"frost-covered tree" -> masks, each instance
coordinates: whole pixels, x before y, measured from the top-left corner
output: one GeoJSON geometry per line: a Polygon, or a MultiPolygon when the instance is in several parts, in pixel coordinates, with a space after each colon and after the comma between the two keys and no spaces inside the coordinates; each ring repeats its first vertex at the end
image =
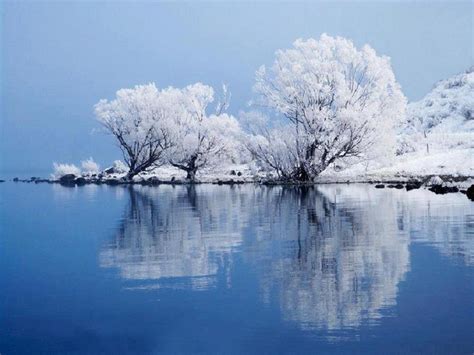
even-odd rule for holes
{"type": "Polygon", "coordinates": [[[188,180],[194,181],[198,170],[217,161],[216,158],[222,158],[231,154],[235,149],[236,139],[240,132],[239,122],[233,117],[223,112],[227,106],[227,100],[220,101],[217,106],[215,114],[206,113],[208,106],[214,101],[214,92],[212,88],[197,82],[182,89],[172,88],[164,90],[162,94],[170,106],[170,115],[173,119],[173,140],[175,144],[169,153],[169,162],[173,166],[186,171],[188,180]]]}
{"type": "Polygon", "coordinates": [[[292,49],[277,51],[274,64],[268,69],[263,65],[257,72],[255,90],[260,95],[260,103],[274,110],[286,119],[287,124],[274,129],[256,139],[260,141],[260,151],[253,150],[254,155],[263,163],[294,180],[303,181],[312,180],[334,162],[340,159],[367,157],[371,149],[392,149],[395,144],[393,127],[403,117],[406,104],[406,100],[392,71],[389,58],[384,56],[378,56],[374,50],[367,45],[358,50],[351,41],[340,37],[333,37],[323,34],[319,40],[296,40],[292,49]],[[294,143],[290,145],[291,151],[285,154],[285,172],[269,163],[277,155],[281,156],[282,150],[288,143],[289,136],[294,136],[294,143]]]}
{"type": "Polygon", "coordinates": [[[94,161],[92,157],[90,157],[90,158],[81,162],[81,164],[82,172],[87,175],[90,175],[99,173],[100,169],[100,166],[94,161]]]}
{"type": "Polygon", "coordinates": [[[101,100],[95,105],[95,113],[98,119],[104,126],[117,140],[125,161],[129,168],[127,177],[131,178],[137,174],[150,168],[164,163],[164,152],[171,147],[171,143],[166,101],[161,98],[161,93],[154,84],[136,86],[131,89],[122,89],[117,91],[115,99],[111,101],[101,100]]]}
{"type": "Polygon", "coordinates": [[[279,179],[291,180],[298,161],[296,146],[297,139],[295,130],[284,125],[278,124],[270,127],[269,118],[261,113],[256,111],[242,113],[240,118],[248,134],[245,138],[246,146],[255,160],[265,167],[270,169],[276,173],[279,179]]]}

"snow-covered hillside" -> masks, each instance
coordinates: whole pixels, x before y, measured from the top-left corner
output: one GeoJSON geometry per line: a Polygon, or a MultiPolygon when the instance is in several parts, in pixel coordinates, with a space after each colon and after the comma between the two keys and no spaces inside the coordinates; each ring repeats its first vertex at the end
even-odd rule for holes
{"type": "Polygon", "coordinates": [[[474,66],[465,72],[439,82],[434,87],[422,100],[409,104],[407,112],[407,119],[401,127],[399,153],[422,151],[429,153],[435,153],[442,150],[464,148],[474,148],[474,66]]]}

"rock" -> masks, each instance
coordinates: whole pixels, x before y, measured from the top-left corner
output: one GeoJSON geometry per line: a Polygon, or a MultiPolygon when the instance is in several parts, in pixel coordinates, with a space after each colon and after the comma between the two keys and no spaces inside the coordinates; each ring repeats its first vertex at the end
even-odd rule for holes
{"type": "Polygon", "coordinates": [[[13,180],[14,182],[18,182],[19,180],[18,176],[17,178],[16,176],[13,180]]]}
{"type": "Polygon", "coordinates": [[[59,180],[60,183],[66,185],[73,185],[75,182],[76,176],[73,174],[65,174],[67,175],[63,175],[59,180]]]}
{"type": "Polygon", "coordinates": [[[376,183],[375,188],[380,189],[386,188],[385,187],[385,185],[383,184],[377,184],[376,183]]]}
{"type": "Polygon", "coordinates": [[[114,178],[110,179],[105,180],[105,183],[109,185],[118,185],[122,182],[118,179],[114,178]]]}
{"type": "Polygon", "coordinates": [[[79,177],[75,179],[75,182],[76,184],[81,186],[86,184],[87,182],[87,180],[83,177],[79,177]]]}
{"type": "Polygon", "coordinates": [[[230,173],[230,175],[236,175],[236,174],[235,170],[231,170],[230,173]]]}
{"type": "Polygon", "coordinates": [[[391,184],[390,184],[386,186],[388,187],[386,188],[395,188],[395,185],[391,184]]]}
{"type": "Polygon", "coordinates": [[[441,194],[454,193],[459,192],[459,189],[456,187],[451,187],[440,185],[435,185],[431,187],[428,189],[436,194],[441,194]]]}
{"type": "Polygon", "coordinates": [[[148,184],[153,185],[157,185],[161,183],[161,181],[156,177],[152,177],[147,180],[147,182],[148,184]]]}
{"type": "Polygon", "coordinates": [[[6,182],[5,181],[5,180],[0,179],[0,183],[6,182]]]}
{"type": "Polygon", "coordinates": [[[48,183],[49,181],[50,180],[38,178],[34,180],[35,184],[42,183],[48,183]]]}
{"type": "Polygon", "coordinates": [[[416,189],[419,189],[421,187],[421,183],[417,183],[419,182],[415,183],[407,183],[406,186],[406,190],[409,191],[416,189]]]}
{"type": "Polygon", "coordinates": [[[397,189],[403,189],[404,186],[401,184],[396,184],[394,187],[397,189]]]}
{"type": "Polygon", "coordinates": [[[466,196],[472,201],[474,201],[474,185],[471,185],[466,191],[466,196]]]}
{"type": "Polygon", "coordinates": [[[242,176],[242,174],[239,170],[239,172],[237,172],[237,176],[242,176]]]}
{"type": "Polygon", "coordinates": [[[115,173],[114,167],[111,167],[104,170],[105,175],[106,174],[111,174],[115,173]]]}

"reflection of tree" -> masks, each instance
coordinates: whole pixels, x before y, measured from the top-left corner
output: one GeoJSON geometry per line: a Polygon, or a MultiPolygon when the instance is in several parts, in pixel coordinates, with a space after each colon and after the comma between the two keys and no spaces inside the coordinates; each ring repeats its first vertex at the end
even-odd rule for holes
{"type": "MultiPolygon", "coordinates": [[[[229,188],[223,187],[217,190],[204,186],[164,186],[156,187],[134,186],[130,190],[130,205],[113,241],[100,255],[100,262],[102,267],[120,267],[122,277],[129,279],[158,279],[174,277],[213,277],[217,274],[219,266],[223,266],[225,253],[241,245],[241,230],[245,221],[241,217],[244,213],[232,213],[242,208],[245,195],[240,188],[229,188]]],[[[192,283],[199,282],[192,279],[192,283]]]]}
{"type": "Polygon", "coordinates": [[[397,223],[396,205],[392,205],[390,200],[382,200],[361,205],[347,201],[338,201],[338,189],[330,188],[326,191],[332,198],[313,188],[275,188],[265,194],[263,206],[258,217],[261,228],[258,234],[258,239],[252,249],[256,253],[253,257],[262,271],[262,286],[264,295],[269,301],[274,285],[277,291],[282,312],[287,319],[296,321],[304,327],[335,329],[359,325],[363,319],[373,320],[381,317],[381,309],[395,304],[398,284],[403,278],[409,267],[408,239],[400,232],[397,223]],[[274,249],[270,255],[268,249],[274,249]]]}
{"type": "Polygon", "coordinates": [[[244,260],[256,268],[264,301],[277,301],[285,318],[296,322],[303,327],[335,330],[357,326],[366,321],[375,321],[381,317],[385,308],[395,305],[398,286],[409,268],[409,239],[435,245],[446,255],[460,257],[468,263],[473,261],[473,226],[474,206],[462,195],[438,196],[427,191],[378,190],[369,185],[321,185],[316,188],[308,188],[200,185],[196,186],[163,186],[156,187],[136,186],[129,188],[130,203],[113,240],[100,254],[101,267],[118,267],[123,278],[135,280],[159,280],[159,286],[171,281],[173,287],[207,288],[216,281],[218,275],[224,275],[229,286],[233,254],[237,251],[241,252],[244,260]],[[248,227],[248,238],[243,242],[242,233],[248,227]]]}

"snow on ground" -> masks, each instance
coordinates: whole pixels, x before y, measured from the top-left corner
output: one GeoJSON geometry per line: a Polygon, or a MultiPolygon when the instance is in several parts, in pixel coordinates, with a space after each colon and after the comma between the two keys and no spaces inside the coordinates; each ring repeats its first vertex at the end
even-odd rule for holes
{"type": "MultiPolygon", "coordinates": [[[[454,178],[474,178],[474,149],[457,149],[459,150],[439,151],[428,154],[424,153],[409,153],[398,157],[388,166],[376,168],[367,168],[365,164],[358,164],[341,171],[336,171],[330,168],[321,174],[317,181],[325,183],[336,182],[399,181],[415,179],[419,180],[431,176],[450,176],[454,178]]],[[[198,172],[197,180],[202,183],[209,183],[221,181],[249,182],[260,181],[266,177],[267,173],[258,169],[252,162],[251,164],[224,164],[220,166],[198,172]]],[[[186,172],[171,166],[162,166],[150,172],[143,173],[135,177],[135,181],[154,179],[162,181],[173,181],[182,182],[186,180],[186,172]]],[[[118,179],[122,175],[114,175],[118,179]]]]}
{"type": "MultiPolygon", "coordinates": [[[[199,171],[196,176],[198,181],[202,183],[209,183],[221,181],[250,182],[253,182],[255,178],[258,174],[253,164],[225,164],[199,171]]],[[[134,177],[134,181],[139,181],[153,179],[170,182],[170,181],[183,182],[186,180],[186,174],[184,171],[169,165],[165,165],[154,169],[148,172],[142,173],[134,177]]],[[[116,176],[116,178],[120,178],[122,176],[116,176]]]]}
{"type": "Polygon", "coordinates": [[[410,153],[397,157],[389,166],[373,169],[366,169],[365,164],[358,164],[347,169],[339,172],[329,169],[321,174],[317,181],[324,182],[359,181],[378,180],[382,181],[387,180],[407,180],[415,178],[421,178],[434,175],[448,175],[454,178],[459,177],[474,177],[474,149],[460,149],[456,150],[442,151],[429,154],[421,153],[410,153]]]}
{"type": "Polygon", "coordinates": [[[421,176],[434,175],[470,176],[474,176],[474,149],[460,149],[458,150],[452,150],[429,154],[407,154],[400,157],[398,161],[393,165],[379,170],[380,173],[404,175],[410,176],[417,175],[421,176]]]}

